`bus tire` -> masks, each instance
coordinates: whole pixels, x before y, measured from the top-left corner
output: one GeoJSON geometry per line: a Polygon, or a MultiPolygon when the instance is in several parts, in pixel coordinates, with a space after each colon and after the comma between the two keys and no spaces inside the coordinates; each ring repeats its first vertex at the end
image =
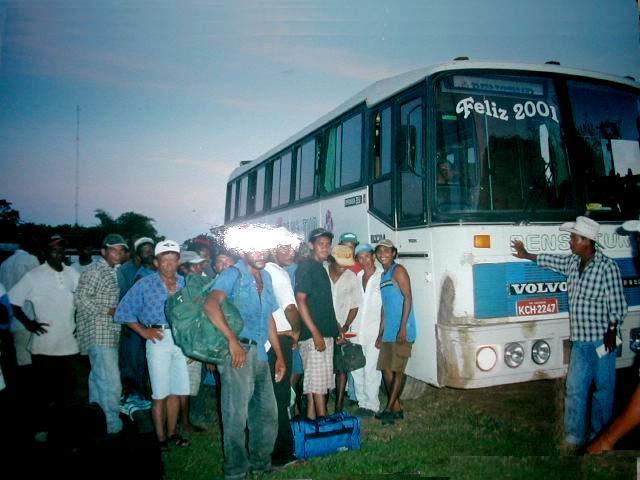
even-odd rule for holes
{"type": "Polygon", "coordinates": [[[416,399],[422,396],[426,389],[427,385],[428,384],[415,378],[407,375],[405,385],[400,398],[403,400],[411,400],[416,399]]]}

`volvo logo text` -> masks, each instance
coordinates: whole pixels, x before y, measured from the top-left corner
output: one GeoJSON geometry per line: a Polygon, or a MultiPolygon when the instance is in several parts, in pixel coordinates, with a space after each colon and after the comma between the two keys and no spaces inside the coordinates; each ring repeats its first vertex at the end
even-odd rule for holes
{"type": "Polygon", "coordinates": [[[547,282],[525,283],[510,284],[510,295],[521,295],[525,294],[527,295],[545,293],[559,293],[567,291],[567,284],[565,280],[561,282],[547,282]]]}

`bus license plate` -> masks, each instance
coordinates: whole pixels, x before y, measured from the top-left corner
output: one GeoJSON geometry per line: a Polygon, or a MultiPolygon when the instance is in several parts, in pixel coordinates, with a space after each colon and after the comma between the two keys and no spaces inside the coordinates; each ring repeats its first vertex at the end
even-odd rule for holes
{"type": "Polygon", "coordinates": [[[517,302],[517,315],[522,316],[541,315],[558,313],[558,299],[534,299],[530,300],[522,300],[517,302]]]}

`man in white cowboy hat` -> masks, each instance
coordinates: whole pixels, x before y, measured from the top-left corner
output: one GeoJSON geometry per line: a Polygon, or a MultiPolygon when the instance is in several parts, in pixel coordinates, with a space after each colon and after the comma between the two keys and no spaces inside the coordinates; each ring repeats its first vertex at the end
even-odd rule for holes
{"type": "Polygon", "coordinates": [[[627,311],[620,271],[615,261],[596,248],[600,224],[589,218],[581,216],[574,222],[566,222],[559,229],[570,233],[571,255],[535,254],[528,253],[522,242],[516,240],[512,242],[515,257],[535,261],[540,267],[545,267],[567,276],[570,327],[571,353],[566,383],[565,418],[565,440],[569,447],[577,449],[587,441],[586,417],[591,383],[595,382],[595,389],[592,396],[589,440],[594,438],[608,422],[612,414],[615,385],[616,339],[617,331],[627,311]],[[605,350],[604,355],[599,355],[596,349],[604,344],[605,350]]]}

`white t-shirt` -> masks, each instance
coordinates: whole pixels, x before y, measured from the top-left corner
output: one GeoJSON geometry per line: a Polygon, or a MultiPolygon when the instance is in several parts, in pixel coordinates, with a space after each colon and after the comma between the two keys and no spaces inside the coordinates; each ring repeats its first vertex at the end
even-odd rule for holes
{"type": "Polygon", "coordinates": [[[18,249],[0,265],[0,282],[9,290],[29,271],[39,266],[40,263],[36,257],[23,250],[18,249]]]}
{"type": "MultiPolygon", "coordinates": [[[[38,261],[37,257],[23,250],[18,249],[0,265],[0,281],[8,291],[29,271],[40,266],[40,262],[38,261]]],[[[12,319],[11,330],[16,331],[20,330],[27,331],[22,323],[14,317],[12,319]]],[[[28,303],[22,307],[26,316],[32,319],[34,315],[32,304],[28,303]]]]}
{"type": "Polygon", "coordinates": [[[362,281],[364,274],[364,270],[357,273],[357,280],[361,297],[361,302],[355,319],[351,327],[351,331],[357,334],[351,340],[352,342],[363,345],[374,345],[378,335],[380,326],[382,302],[380,288],[380,281],[382,273],[382,269],[377,266],[374,273],[369,279],[365,290],[362,285],[362,281]]]}
{"type": "Polygon", "coordinates": [[[279,332],[291,330],[292,328],[283,311],[291,304],[296,305],[295,296],[289,274],[281,267],[274,263],[270,262],[265,265],[265,269],[272,279],[272,283],[276,300],[280,308],[273,314],[277,330],[279,332]]]}
{"type": "Polygon", "coordinates": [[[74,315],[75,311],[73,294],[78,284],[79,274],[73,269],[64,265],[62,272],[58,272],[45,263],[28,272],[9,292],[9,298],[12,304],[22,307],[26,301],[30,301],[34,308],[36,320],[41,323],[49,324],[45,328],[47,333],[39,335],[32,334],[29,349],[32,354],[38,354],[55,356],[70,355],[79,353],[78,344],[74,336],[75,324],[74,315]]]}
{"type": "Polygon", "coordinates": [[[345,324],[350,310],[358,307],[360,302],[360,292],[358,288],[356,275],[353,271],[346,269],[334,284],[329,273],[329,266],[327,263],[325,266],[330,279],[332,293],[334,309],[337,321],[342,327],[345,324]]]}

